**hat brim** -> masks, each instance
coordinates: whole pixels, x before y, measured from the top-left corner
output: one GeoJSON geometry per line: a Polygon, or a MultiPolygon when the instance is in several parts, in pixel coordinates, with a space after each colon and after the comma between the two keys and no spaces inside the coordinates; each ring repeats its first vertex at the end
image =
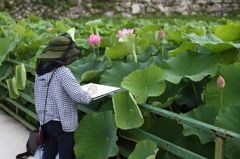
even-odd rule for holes
{"type": "MultiPolygon", "coordinates": [[[[54,51],[48,50],[47,52],[37,57],[37,59],[49,59],[56,58],[60,58],[63,52],[64,51],[54,51]]],[[[68,52],[66,57],[70,57],[70,56],[79,54],[80,52],[81,51],[75,48],[72,49],[68,51],[70,52],[68,52]]]]}

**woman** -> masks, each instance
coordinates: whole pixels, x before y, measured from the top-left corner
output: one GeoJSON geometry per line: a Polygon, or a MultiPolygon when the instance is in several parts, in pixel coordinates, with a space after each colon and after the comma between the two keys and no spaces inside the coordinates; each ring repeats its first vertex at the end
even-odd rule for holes
{"type": "Polygon", "coordinates": [[[64,33],[50,40],[48,46],[38,58],[37,56],[36,74],[34,90],[36,111],[38,115],[40,122],[41,127],[44,129],[45,140],[45,144],[43,156],[43,159],[54,159],[58,152],[59,154],[59,159],[74,159],[75,157],[73,148],[74,146],[74,132],[78,126],[78,122],[77,103],[81,103],[86,104],[90,103],[92,99],[91,96],[97,92],[97,88],[95,85],[91,85],[88,90],[89,91],[84,91],[71,72],[66,66],[70,64],[76,60],[81,55],[81,51],[74,42],[71,37],[68,33],[64,33]]]}

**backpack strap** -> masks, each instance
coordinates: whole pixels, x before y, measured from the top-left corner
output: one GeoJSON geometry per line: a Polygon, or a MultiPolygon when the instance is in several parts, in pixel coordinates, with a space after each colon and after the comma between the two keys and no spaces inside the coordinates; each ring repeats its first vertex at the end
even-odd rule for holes
{"type": "Polygon", "coordinates": [[[16,157],[16,159],[25,159],[29,157],[29,156],[33,156],[34,155],[33,152],[31,152],[29,148],[29,143],[28,145],[29,141],[29,138],[26,145],[27,151],[26,152],[18,154],[16,157]]]}
{"type": "Polygon", "coordinates": [[[26,151],[26,152],[19,154],[16,156],[16,159],[25,159],[29,157],[29,156],[33,156],[33,155],[30,151],[26,151]]]}
{"type": "Polygon", "coordinates": [[[16,159],[25,159],[29,157],[30,156],[34,156],[34,154],[36,150],[39,145],[38,140],[38,130],[32,130],[34,131],[30,131],[29,139],[28,140],[26,144],[26,147],[27,151],[23,153],[18,154],[16,157],[16,159]]]}

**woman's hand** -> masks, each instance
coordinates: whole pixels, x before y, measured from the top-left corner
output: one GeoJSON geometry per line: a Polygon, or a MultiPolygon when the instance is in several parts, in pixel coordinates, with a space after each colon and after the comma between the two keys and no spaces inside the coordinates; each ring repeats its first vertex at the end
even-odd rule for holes
{"type": "Polygon", "coordinates": [[[88,91],[91,95],[92,96],[97,93],[98,89],[96,85],[90,85],[88,89],[88,91]]]}

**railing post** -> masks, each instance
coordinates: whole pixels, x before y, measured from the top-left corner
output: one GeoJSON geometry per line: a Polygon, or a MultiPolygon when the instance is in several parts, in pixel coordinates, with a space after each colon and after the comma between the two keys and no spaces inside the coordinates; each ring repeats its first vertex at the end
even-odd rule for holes
{"type": "Polygon", "coordinates": [[[225,150],[226,138],[224,138],[220,136],[216,135],[215,144],[215,159],[224,159],[225,157],[225,150]]]}

